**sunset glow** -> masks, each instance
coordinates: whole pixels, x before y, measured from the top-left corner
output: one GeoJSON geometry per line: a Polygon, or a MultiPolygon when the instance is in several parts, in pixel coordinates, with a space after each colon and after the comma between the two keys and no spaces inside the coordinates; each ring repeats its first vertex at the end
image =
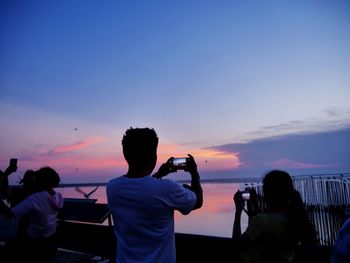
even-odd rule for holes
{"type": "Polygon", "coordinates": [[[61,153],[70,152],[82,149],[91,145],[96,144],[100,142],[105,140],[105,138],[101,137],[94,137],[90,138],[87,138],[86,140],[75,143],[68,145],[60,146],[53,150],[52,152],[55,153],[61,153]]]}
{"type": "Polygon", "coordinates": [[[105,182],[126,172],[128,167],[122,155],[121,140],[124,133],[130,127],[153,127],[159,136],[158,159],[156,169],[171,156],[178,157],[193,154],[203,179],[232,178],[258,176],[271,169],[287,169],[292,175],[318,173],[349,172],[350,140],[350,30],[349,1],[163,1],[157,2],[101,1],[60,1],[60,5],[51,2],[14,0],[0,2],[0,17],[2,40],[0,44],[0,120],[2,124],[0,136],[0,170],[6,169],[10,158],[18,158],[18,172],[10,179],[15,183],[27,169],[37,169],[46,165],[56,168],[62,177],[62,182],[105,182]]]}

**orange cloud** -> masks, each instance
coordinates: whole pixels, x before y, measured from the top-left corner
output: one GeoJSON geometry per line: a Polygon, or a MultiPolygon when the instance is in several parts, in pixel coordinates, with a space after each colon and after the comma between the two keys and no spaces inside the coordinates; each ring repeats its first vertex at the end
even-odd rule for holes
{"type": "Polygon", "coordinates": [[[28,169],[37,169],[43,166],[48,166],[52,167],[57,170],[60,174],[69,174],[71,175],[77,173],[82,175],[96,171],[96,175],[98,175],[98,171],[104,171],[111,170],[109,171],[127,170],[127,164],[123,157],[105,156],[75,156],[77,155],[69,156],[63,155],[59,155],[54,157],[50,156],[40,156],[33,158],[29,160],[21,160],[21,164],[20,169],[23,172],[28,169]]]}
{"type": "MultiPolygon", "coordinates": [[[[128,166],[121,152],[115,151],[111,151],[107,147],[105,152],[100,148],[98,152],[92,151],[74,152],[105,140],[103,137],[91,137],[79,142],[72,144],[58,147],[52,151],[41,154],[34,154],[29,158],[21,159],[21,169],[36,169],[44,165],[48,165],[58,169],[61,172],[69,174],[77,172],[82,173],[94,171],[126,171],[128,166]],[[68,153],[66,154],[56,154],[58,153],[68,153]]],[[[200,171],[237,169],[241,164],[237,154],[222,152],[211,149],[197,149],[182,145],[170,144],[166,145],[160,145],[158,151],[158,167],[171,156],[177,157],[186,156],[188,152],[193,155],[200,171]]]]}
{"type": "Polygon", "coordinates": [[[187,156],[188,153],[193,155],[196,161],[198,166],[202,169],[207,170],[214,170],[235,169],[239,168],[241,165],[238,154],[225,152],[212,149],[198,149],[186,147],[182,145],[170,144],[159,146],[158,152],[158,156],[159,162],[165,162],[170,156],[176,157],[187,156]]]}
{"type": "Polygon", "coordinates": [[[52,153],[63,153],[75,151],[89,146],[95,144],[99,143],[105,140],[105,138],[100,136],[96,136],[98,137],[91,137],[73,144],[68,145],[60,146],[53,150],[52,153]]]}

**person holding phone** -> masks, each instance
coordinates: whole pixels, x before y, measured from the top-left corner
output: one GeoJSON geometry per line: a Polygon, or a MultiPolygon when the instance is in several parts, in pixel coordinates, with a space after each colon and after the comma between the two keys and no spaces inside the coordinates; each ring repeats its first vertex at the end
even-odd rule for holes
{"type": "Polygon", "coordinates": [[[122,140],[123,152],[125,159],[128,164],[128,170],[126,174],[108,182],[106,190],[108,205],[112,213],[117,244],[116,262],[176,262],[174,226],[174,210],[179,211],[185,215],[202,206],[203,197],[199,174],[193,156],[189,154],[185,170],[191,174],[191,185],[183,186],[174,181],[161,178],[177,170],[172,163],[174,158],[171,158],[159,168],[158,172],[151,176],[152,172],[156,165],[157,155],[158,137],[154,129],[144,128],[130,128],[125,133],[122,140]]]}
{"type": "Polygon", "coordinates": [[[17,243],[17,247],[11,246],[7,247],[5,261],[12,262],[22,262],[26,261],[31,262],[48,263],[53,261],[57,250],[55,237],[57,225],[57,216],[58,212],[63,206],[63,199],[62,195],[53,189],[59,185],[60,177],[56,171],[50,167],[43,167],[36,171],[35,170],[36,182],[38,186],[38,191],[30,195],[15,206],[9,207],[0,200],[0,211],[6,217],[10,219],[28,220],[25,234],[17,243]]]}
{"type": "Polygon", "coordinates": [[[17,171],[17,159],[13,158],[10,161],[9,166],[4,173],[0,171],[0,195],[3,200],[5,200],[13,207],[17,205],[27,197],[35,192],[39,191],[38,186],[36,182],[36,173],[30,169],[25,172],[22,178],[19,182],[19,185],[15,185],[9,186],[9,176],[13,173],[17,171]]]}
{"type": "Polygon", "coordinates": [[[234,194],[234,199],[236,210],[232,237],[235,242],[238,257],[236,262],[253,263],[263,263],[267,262],[278,263],[282,263],[293,262],[296,257],[296,249],[299,244],[315,244],[317,241],[316,232],[308,218],[304,205],[299,192],[294,189],[292,179],[287,172],[279,170],[272,170],[265,175],[263,181],[263,197],[265,205],[264,209],[260,208],[258,204],[258,197],[254,188],[250,188],[250,199],[246,201],[242,196],[242,192],[238,191],[234,194]],[[249,217],[248,226],[244,233],[241,233],[241,215],[243,211],[246,211],[249,217]],[[245,202],[247,202],[248,210],[245,210],[245,202]]]}
{"type": "Polygon", "coordinates": [[[11,158],[8,167],[4,172],[0,170],[0,195],[1,199],[6,199],[9,194],[9,190],[8,185],[9,185],[8,176],[13,173],[17,171],[17,159],[15,158],[11,158]]]}
{"type": "MultiPolygon", "coordinates": [[[[13,158],[10,161],[9,166],[1,176],[1,187],[0,191],[1,199],[6,201],[9,207],[14,207],[20,203],[32,194],[39,191],[38,186],[36,180],[36,172],[30,169],[25,172],[23,176],[18,185],[13,185],[9,186],[9,176],[17,170],[17,159],[13,158]]],[[[8,225],[8,229],[7,234],[3,237],[5,242],[5,246],[7,251],[16,251],[18,247],[20,247],[23,240],[25,239],[27,230],[29,223],[29,217],[23,217],[16,220],[7,220],[5,219],[8,225]]]]}

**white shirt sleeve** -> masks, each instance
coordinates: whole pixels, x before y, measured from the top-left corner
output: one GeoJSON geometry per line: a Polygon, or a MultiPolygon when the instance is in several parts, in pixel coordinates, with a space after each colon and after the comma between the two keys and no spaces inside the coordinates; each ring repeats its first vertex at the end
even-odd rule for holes
{"type": "Polygon", "coordinates": [[[32,195],[26,198],[17,205],[11,209],[13,213],[14,213],[16,217],[20,218],[31,213],[34,207],[34,203],[33,201],[34,195],[32,195]]]}
{"type": "Polygon", "coordinates": [[[194,192],[189,189],[188,189],[177,183],[176,182],[168,181],[166,184],[166,191],[165,191],[163,196],[160,197],[162,201],[166,203],[166,205],[172,208],[172,209],[180,211],[181,213],[185,215],[191,212],[197,200],[197,198],[194,192]]]}

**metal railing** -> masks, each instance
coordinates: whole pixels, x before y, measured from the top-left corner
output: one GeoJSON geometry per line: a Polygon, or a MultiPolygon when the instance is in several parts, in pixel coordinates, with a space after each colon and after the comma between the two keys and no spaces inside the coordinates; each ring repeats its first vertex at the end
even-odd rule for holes
{"type": "MultiPolygon", "coordinates": [[[[315,228],[317,234],[317,238],[320,245],[332,246],[345,219],[349,216],[346,212],[350,207],[350,173],[339,173],[335,174],[319,174],[295,176],[292,178],[295,188],[300,194],[307,210],[311,222],[315,228]]],[[[260,197],[263,199],[262,182],[258,182],[250,186],[255,187],[260,197]]]]}
{"type": "MultiPolygon", "coordinates": [[[[333,245],[340,228],[345,218],[350,215],[346,215],[346,209],[350,207],[350,173],[334,173],[332,174],[322,174],[302,175],[294,176],[292,177],[295,189],[300,193],[306,207],[310,219],[316,230],[318,241],[320,245],[332,246],[333,245]]],[[[234,178],[236,179],[222,180],[223,181],[242,184],[249,187],[254,187],[257,191],[259,196],[263,199],[262,182],[261,178],[234,178]]],[[[59,188],[91,187],[95,186],[106,186],[106,183],[80,183],[78,184],[61,184],[59,188]]],[[[205,182],[216,182],[211,180],[202,180],[205,182]]]]}

